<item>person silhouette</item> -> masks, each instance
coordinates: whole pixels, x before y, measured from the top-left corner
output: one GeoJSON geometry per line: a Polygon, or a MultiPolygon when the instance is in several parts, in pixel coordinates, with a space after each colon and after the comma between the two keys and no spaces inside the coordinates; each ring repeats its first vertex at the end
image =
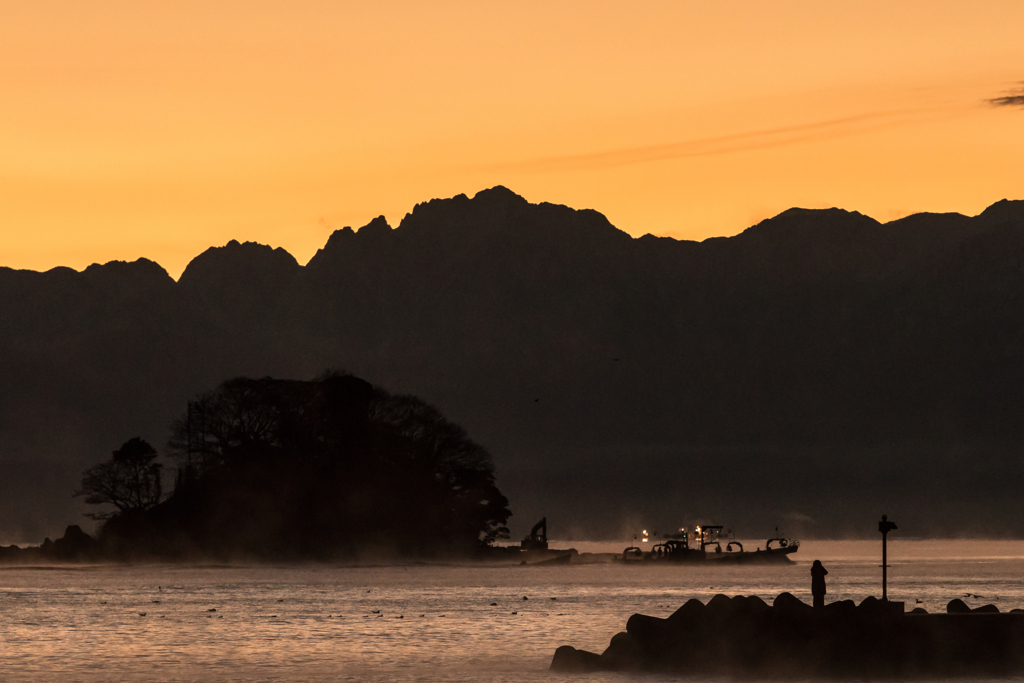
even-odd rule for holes
{"type": "Polygon", "coordinates": [[[811,590],[813,598],[813,606],[816,608],[824,607],[824,599],[826,592],[826,588],[825,577],[828,573],[819,560],[814,560],[810,570],[812,578],[812,585],[811,590]]]}

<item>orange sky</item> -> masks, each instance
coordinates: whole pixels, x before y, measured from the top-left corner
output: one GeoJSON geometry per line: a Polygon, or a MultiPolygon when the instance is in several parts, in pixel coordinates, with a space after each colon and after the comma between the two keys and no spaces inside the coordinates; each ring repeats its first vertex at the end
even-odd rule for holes
{"type": "Polygon", "coordinates": [[[177,277],[190,259],[207,247],[239,238],[285,247],[304,264],[338,227],[362,225],[382,212],[394,226],[416,202],[503,184],[530,199],[598,209],[622,230],[694,239],[731,234],[791,206],[848,208],[885,220],[922,210],[976,213],[1000,198],[1024,198],[1024,107],[994,107],[984,100],[1019,90],[1024,79],[1024,2],[922,2],[581,2],[211,2],[3,1],[0,10],[0,265],[39,270],[148,256],[177,277]]]}

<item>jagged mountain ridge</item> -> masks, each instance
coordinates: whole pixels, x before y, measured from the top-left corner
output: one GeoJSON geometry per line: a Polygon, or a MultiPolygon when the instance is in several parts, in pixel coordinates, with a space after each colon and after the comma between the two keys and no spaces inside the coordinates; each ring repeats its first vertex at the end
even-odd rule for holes
{"type": "MultiPolygon", "coordinates": [[[[163,443],[167,425],[189,396],[233,375],[309,378],[329,367],[348,369],[393,391],[408,391],[436,404],[495,453],[500,484],[527,527],[532,516],[555,512],[568,524],[611,530],[620,516],[728,513],[732,524],[761,518],[748,495],[776,477],[757,504],[775,517],[798,509],[833,527],[861,506],[898,496],[893,480],[873,484],[862,469],[873,457],[886,464],[899,485],[924,468],[929,492],[954,473],[972,486],[996,467],[1003,482],[1022,479],[1009,453],[1018,448],[1024,383],[1022,273],[1024,202],[1001,201],[976,217],[925,213],[884,224],[852,211],[791,209],[731,237],[694,242],[624,234],[597,212],[529,202],[500,186],[477,194],[421,203],[393,230],[381,216],[359,230],[339,229],[305,267],[281,249],[236,241],[197,256],[177,283],[150,260],[35,273],[0,269],[0,377],[9,391],[0,401],[0,468],[29,488],[49,480],[54,491],[131,435],[163,443]],[[710,477],[729,469],[733,492],[702,491],[684,483],[688,476],[710,477]],[[866,489],[854,498],[848,484],[862,475],[866,489]],[[688,488],[684,508],[672,498],[688,488]]],[[[33,517],[19,504],[7,504],[2,513],[28,531],[33,517]]],[[[978,498],[978,514],[998,517],[1007,506],[978,498]]]]}

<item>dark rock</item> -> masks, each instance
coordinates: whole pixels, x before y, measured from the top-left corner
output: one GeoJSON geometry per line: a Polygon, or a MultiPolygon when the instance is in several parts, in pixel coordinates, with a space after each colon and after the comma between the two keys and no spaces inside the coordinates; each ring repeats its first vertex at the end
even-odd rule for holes
{"type": "Polygon", "coordinates": [[[777,596],[773,602],[773,608],[782,613],[802,616],[813,612],[813,608],[800,600],[787,591],[777,596]]]}
{"type": "Polygon", "coordinates": [[[917,607],[912,610],[911,610],[910,614],[928,614],[928,613],[925,609],[920,607],[917,607]]]}
{"type": "Polygon", "coordinates": [[[733,601],[727,596],[723,594],[716,594],[707,604],[708,613],[714,616],[724,616],[730,614],[734,608],[733,601]]]}
{"type": "Polygon", "coordinates": [[[646,646],[656,644],[663,640],[672,627],[668,620],[641,614],[633,614],[627,621],[626,631],[646,646]]]}
{"type": "Polygon", "coordinates": [[[644,649],[642,643],[634,636],[627,632],[621,632],[613,636],[608,647],[600,656],[600,668],[608,670],[620,670],[637,668],[644,658],[644,649]]]}
{"type": "Polygon", "coordinates": [[[19,559],[23,556],[24,552],[18,545],[11,545],[6,547],[0,546],[0,562],[13,562],[19,559]]]}
{"type": "Polygon", "coordinates": [[[863,610],[873,610],[878,609],[879,605],[881,601],[873,596],[868,596],[857,606],[863,610]]]}
{"type": "Polygon", "coordinates": [[[971,611],[975,613],[993,613],[997,614],[1001,611],[994,605],[992,603],[972,609],[971,611]]]}
{"type": "Polygon", "coordinates": [[[903,614],[904,610],[904,603],[878,599],[873,596],[867,596],[860,604],[857,608],[859,612],[872,616],[903,614]]]}
{"type": "Polygon", "coordinates": [[[757,596],[747,596],[737,595],[732,598],[731,610],[732,608],[731,617],[736,618],[745,617],[762,614],[771,608],[764,600],[757,596]]]}
{"type": "Polygon", "coordinates": [[[746,596],[745,599],[748,609],[751,609],[756,612],[761,612],[770,608],[771,606],[764,600],[760,597],[755,595],[750,596],[746,596]]]}
{"type": "Polygon", "coordinates": [[[837,615],[848,616],[853,614],[857,608],[856,603],[852,600],[843,600],[830,603],[825,606],[825,615],[837,615]]]}
{"type": "Polygon", "coordinates": [[[971,611],[970,607],[962,600],[958,598],[955,598],[948,603],[946,610],[948,614],[955,614],[970,613],[971,611]]]}
{"type": "Polygon", "coordinates": [[[600,655],[568,646],[562,646],[557,649],[551,662],[550,669],[555,671],[576,673],[583,672],[591,672],[599,670],[600,655]]]}
{"type": "Polygon", "coordinates": [[[100,551],[100,545],[98,541],[86,533],[77,525],[69,525],[65,531],[64,536],[53,542],[52,547],[49,551],[56,559],[67,560],[84,560],[96,558],[100,551]]]}
{"type": "Polygon", "coordinates": [[[701,619],[706,617],[707,613],[707,607],[704,603],[697,599],[690,599],[667,619],[674,622],[681,621],[692,621],[701,619]]]}

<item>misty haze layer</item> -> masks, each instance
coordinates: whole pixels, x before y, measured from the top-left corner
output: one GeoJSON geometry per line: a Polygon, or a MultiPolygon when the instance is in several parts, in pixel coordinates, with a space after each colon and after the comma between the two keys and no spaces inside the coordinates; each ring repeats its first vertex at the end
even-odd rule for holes
{"type": "Polygon", "coordinates": [[[132,436],[163,444],[189,396],[232,376],[312,378],[327,368],[345,369],[395,392],[410,392],[437,406],[494,454],[499,485],[512,502],[514,537],[546,514],[554,535],[624,536],[636,525],[671,527],[702,520],[733,526],[742,537],[763,536],[778,523],[792,533],[818,535],[860,532],[884,511],[913,533],[1024,534],[1022,441],[1024,405],[1024,202],[998,202],[980,215],[921,214],[884,224],[852,211],[791,209],[738,235],[695,243],[648,236],[633,240],[594,211],[528,202],[502,187],[419,205],[394,230],[380,217],[359,230],[340,229],[304,268],[283,250],[237,241],[200,254],[175,283],[159,265],[144,259],[45,272],[0,270],[0,536],[34,543],[78,520],[80,502],[69,498],[83,469],[132,436]]]}

